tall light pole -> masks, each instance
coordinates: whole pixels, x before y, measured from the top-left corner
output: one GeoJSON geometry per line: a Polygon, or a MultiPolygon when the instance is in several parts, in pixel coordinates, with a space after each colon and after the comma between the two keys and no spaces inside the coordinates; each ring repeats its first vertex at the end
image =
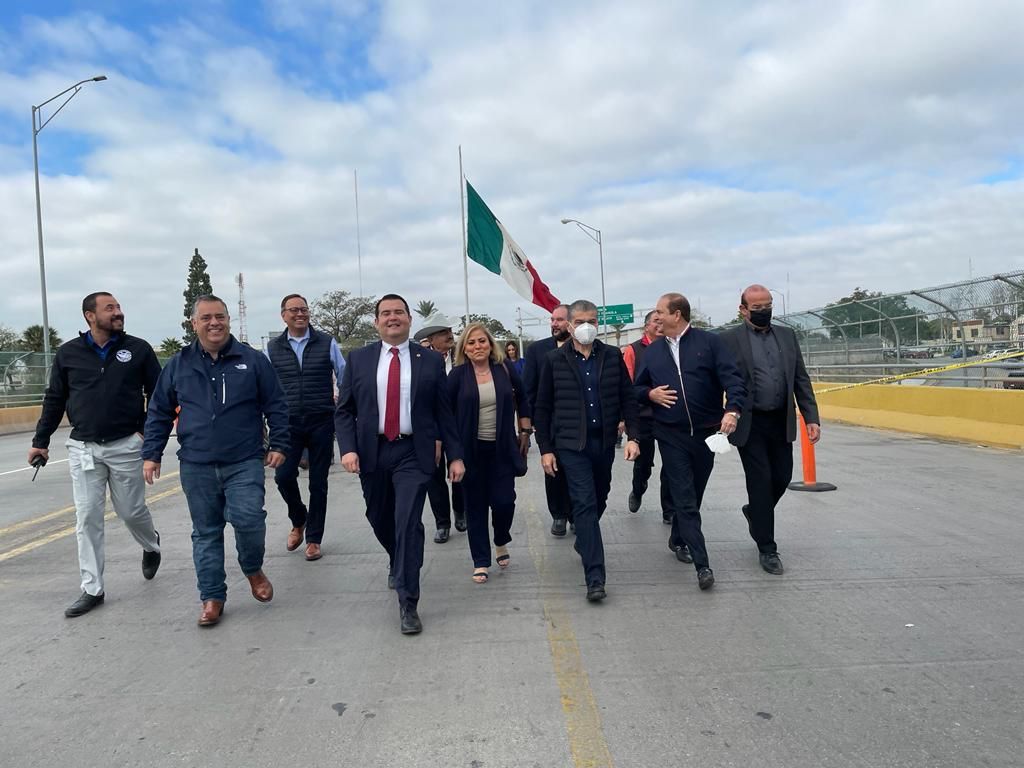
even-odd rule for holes
{"type": "Polygon", "coordinates": [[[42,330],[44,351],[44,365],[48,365],[50,353],[50,346],[43,241],[41,213],[38,150],[37,136],[43,129],[68,103],[80,90],[84,83],[104,81],[108,78],[104,75],[99,75],[78,82],[38,105],[32,105],[33,144],[37,231],[41,294],[43,318],[42,330]],[[70,91],[71,93],[46,120],[42,120],[42,108],[70,91]]]}
{"type": "Polygon", "coordinates": [[[788,315],[786,297],[785,293],[777,290],[765,287],[773,296],[777,294],[782,300],[783,308],[783,316],[788,315]]]}
{"type": "Polygon", "coordinates": [[[578,220],[570,218],[562,218],[560,223],[565,224],[572,223],[598,244],[599,252],[600,277],[601,283],[601,300],[604,311],[603,334],[607,342],[607,307],[605,293],[605,284],[603,264],[603,248],[601,231],[578,220]]]}

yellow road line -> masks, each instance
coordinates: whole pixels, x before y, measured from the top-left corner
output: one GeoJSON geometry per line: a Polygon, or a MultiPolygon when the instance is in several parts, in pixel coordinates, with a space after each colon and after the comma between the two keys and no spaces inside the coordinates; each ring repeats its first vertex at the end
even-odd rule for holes
{"type": "MultiPolygon", "coordinates": [[[[4,553],[0,554],[0,563],[41,547],[47,544],[75,533],[77,525],[72,525],[47,535],[40,539],[35,540],[4,553]]],[[[179,485],[160,493],[147,497],[146,502],[150,504],[172,495],[180,491],[181,487],[179,485]]],[[[104,520],[108,521],[116,518],[116,513],[112,511],[105,515],[104,520]]],[[[54,513],[50,513],[46,518],[52,517],[54,513]]],[[[45,518],[36,518],[37,522],[45,518]]]]}
{"type": "MultiPolygon", "coordinates": [[[[75,507],[72,505],[28,520],[26,520],[16,523],[4,528],[0,528],[0,536],[15,532],[24,528],[44,522],[74,511],[75,507]]],[[[179,473],[175,471],[164,476],[160,479],[168,479],[177,476],[179,473]]],[[[147,498],[147,500],[156,496],[147,498]]]]}
{"type": "Polygon", "coordinates": [[[544,546],[540,543],[545,539],[544,526],[533,503],[528,506],[527,530],[528,548],[540,578],[543,608],[555,677],[559,685],[562,707],[566,722],[570,750],[575,768],[613,768],[613,762],[604,735],[600,715],[582,659],[569,612],[562,597],[558,593],[558,577],[549,570],[544,546]]]}

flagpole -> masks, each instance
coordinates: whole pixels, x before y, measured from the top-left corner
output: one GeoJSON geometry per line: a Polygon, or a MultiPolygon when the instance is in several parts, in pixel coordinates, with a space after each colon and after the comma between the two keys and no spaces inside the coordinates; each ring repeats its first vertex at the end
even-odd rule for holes
{"type": "Polygon", "coordinates": [[[464,178],[461,145],[459,145],[460,187],[460,209],[462,225],[464,275],[465,310],[464,329],[469,323],[469,300],[468,277],[468,258],[467,229],[465,207],[465,180],[464,178]]]}
{"type": "Polygon", "coordinates": [[[353,170],[354,179],[355,211],[356,223],[357,247],[357,261],[358,273],[359,295],[361,299],[364,295],[363,290],[361,263],[361,246],[360,229],[359,212],[358,185],[357,170],[353,170]]]}

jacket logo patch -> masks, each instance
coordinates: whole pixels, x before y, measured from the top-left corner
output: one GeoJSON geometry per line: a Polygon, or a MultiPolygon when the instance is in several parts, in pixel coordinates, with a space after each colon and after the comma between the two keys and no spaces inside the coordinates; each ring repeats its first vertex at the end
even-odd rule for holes
{"type": "Polygon", "coordinates": [[[247,365],[243,363],[235,365],[236,369],[241,370],[247,370],[247,365]]]}
{"type": "Polygon", "coordinates": [[[123,349],[116,352],[116,359],[122,363],[126,363],[132,360],[132,352],[129,350],[123,349]]]}

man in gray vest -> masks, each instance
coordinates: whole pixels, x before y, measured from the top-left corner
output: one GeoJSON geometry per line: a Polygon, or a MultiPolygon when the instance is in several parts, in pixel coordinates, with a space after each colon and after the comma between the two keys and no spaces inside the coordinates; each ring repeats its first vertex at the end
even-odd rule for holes
{"type": "Polygon", "coordinates": [[[334,338],[311,327],[308,304],[300,294],[290,294],[281,301],[281,313],[286,329],[281,335],[270,340],[266,353],[276,372],[286,395],[290,419],[291,446],[282,465],[276,469],[275,479],[280,493],[287,505],[292,526],[286,545],[288,551],[294,551],[306,540],[305,556],[310,562],[322,558],[321,546],[327,508],[328,474],[333,455],[335,395],[346,363],[334,338]],[[309,508],[303,503],[297,481],[298,469],[304,450],[308,450],[309,508]]]}

